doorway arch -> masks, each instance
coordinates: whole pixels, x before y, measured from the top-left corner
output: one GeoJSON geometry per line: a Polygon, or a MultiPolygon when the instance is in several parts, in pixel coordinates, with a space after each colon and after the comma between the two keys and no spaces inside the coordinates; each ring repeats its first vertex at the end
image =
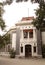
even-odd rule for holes
{"type": "Polygon", "coordinates": [[[27,45],[29,44],[25,45],[25,57],[31,57],[32,56],[32,52],[31,45],[27,45]]]}

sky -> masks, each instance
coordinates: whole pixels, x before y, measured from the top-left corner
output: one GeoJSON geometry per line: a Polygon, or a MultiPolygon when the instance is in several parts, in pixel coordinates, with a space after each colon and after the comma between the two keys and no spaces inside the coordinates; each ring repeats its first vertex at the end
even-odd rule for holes
{"type": "MultiPolygon", "coordinates": [[[[16,23],[22,19],[22,17],[26,17],[35,16],[35,11],[33,10],[38,8],[38,4],[37,3],[33,4],[28,1],[29,2],[16,3],[14,0],[13,3],[10,5],[3,6],[5,7],[4,8],[5,11],[3,15],[3,18],[7,27],[4,29],[8,30],[13,26],[15,26],[15,22],[16,23]]],[[[4,34],[5,33],[0,30],[0,34],[4,34]]],[[[3,0],[0,0],[1,1],[3,0]]]]}

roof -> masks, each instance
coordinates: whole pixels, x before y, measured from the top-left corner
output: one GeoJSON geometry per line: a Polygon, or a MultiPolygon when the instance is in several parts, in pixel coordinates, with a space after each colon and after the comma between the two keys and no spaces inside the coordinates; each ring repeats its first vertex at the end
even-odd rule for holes
{"type": "Polygon", "coordinates": [[[32,17],[23,17],[21,21],[25,21],[34,19],[33,15],[32,17]]]}
{"type": "Polygon", "coordinates": [[[30,25],[33,19],[34,19],[33,15],[32,17],[24,17],[20,20],[22,21],[20,21],[14,25],[17,25],[15,26],[20,25],[30,25]]]}

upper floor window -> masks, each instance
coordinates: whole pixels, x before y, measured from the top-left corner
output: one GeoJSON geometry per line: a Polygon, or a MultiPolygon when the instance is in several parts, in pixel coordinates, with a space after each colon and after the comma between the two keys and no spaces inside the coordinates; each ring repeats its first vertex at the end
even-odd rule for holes
{"type": "Polygon", "coordinates": [[[29,38],[33,38],[33,31],[32,28],[29,32],[29,38]]]}
{"type": "Polygon", "coordinates": [[[24,38],[28,38],[28,32],[24,31],[23,34],[24,32],[24,38]]]}
{"type": "Polygon", "coordinates": [[[25,38],[29,38],[27,37],[32,38],[33,38],[33,29],[27,29],[23,30],[24,39],[25,38]]]}

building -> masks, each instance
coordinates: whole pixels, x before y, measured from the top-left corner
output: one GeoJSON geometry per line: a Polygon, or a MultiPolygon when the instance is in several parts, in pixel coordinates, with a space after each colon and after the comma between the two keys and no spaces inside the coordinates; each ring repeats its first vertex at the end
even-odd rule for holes
{"type": "Polygon", "coordinates": [[[34,17],[23,17],[22,20],[21,20],[17,23],[15,24],[15,28],[13,28],[10,30],[10,34],[11,44],[11,48],[15,48],[14,49],[16,52],[16,56],[18,56],[25,57],[23,56],[28,57],[34,56],[38,57],[42,57],[41,44],[40,35],[40,31],[35,28],[37,27],[33,27],[35,26],[31,23],[33,21],[34,17]]]}

